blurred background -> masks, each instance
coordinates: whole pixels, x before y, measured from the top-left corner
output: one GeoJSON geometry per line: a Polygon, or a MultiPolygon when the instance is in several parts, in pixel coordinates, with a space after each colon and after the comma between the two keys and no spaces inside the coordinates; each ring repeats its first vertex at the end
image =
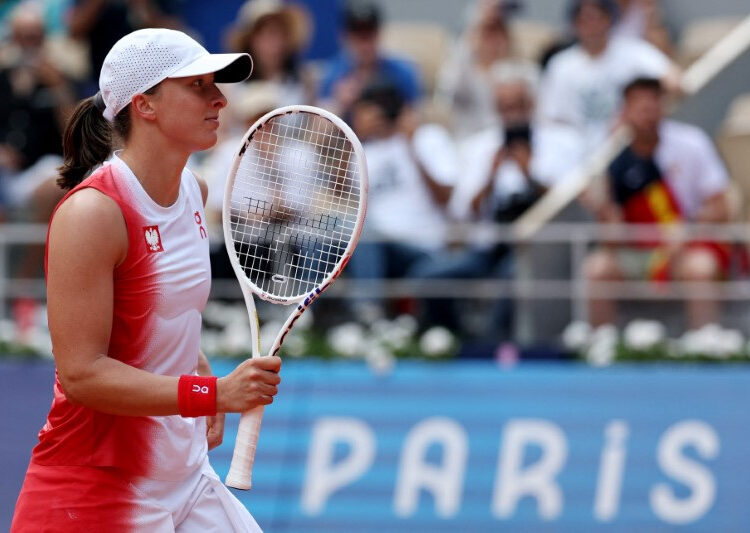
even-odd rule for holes
{"type": "MultiPolygon", "coordinates": [[[[46,223],[62,195],[55,182],[65,121],[78,100],[96,93],[101,62],[115,40],[136,28],[169,27],[188,32],[212,51],[250,52],[256,68],[246,83],[221,88],[228,98],[217,147],[195,155],[188,165],[208,182],[213,284],[204,314],[203,348],[220,376],[249,354],[250,333],[244,304],[221,239],[221,200],[232,156],[248,126],[272,108],[293,104],[316,104],[344,117],[364,143],[371,191],[365,233],[346,272],[294,329],[285,343],[284,384],[277,402],[266,411],[252,492],[237,493],[267,531],[494,531],[503,527],[528,531],[748,531],[749,422],[743,407],[750,399],[750,68],[750,9],[745,0],[374,0],[248,0],[0,0],[0,389],[3,477],[0,481],[0,527],[8,524],[35,437],[49,405],[54,369],[46,317],[43,261],[46,223]]],[[[289,310],[261,304],[261,343],[269,347],[289,310]]],[[[212,453],[213,465],[222,476],[228,467],[237,419],[230,416],[224,445],[212,453]]]]}

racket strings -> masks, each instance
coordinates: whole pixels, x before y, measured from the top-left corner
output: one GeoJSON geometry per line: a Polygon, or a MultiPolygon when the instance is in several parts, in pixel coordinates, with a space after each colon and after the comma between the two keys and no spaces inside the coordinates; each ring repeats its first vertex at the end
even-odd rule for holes
{"type": "Polygon", "coordinates": [[[235,249],[241,266],[250,281],[269,294],[287,298],[297,297],[308,293],[320,284],[342,258],[355,230],[360,200],[358,160],[348,139],[333,123],[318,115],[301,112],[274,117],[252,136],[238,166],[232,189],[230,216],[235,249]]]}

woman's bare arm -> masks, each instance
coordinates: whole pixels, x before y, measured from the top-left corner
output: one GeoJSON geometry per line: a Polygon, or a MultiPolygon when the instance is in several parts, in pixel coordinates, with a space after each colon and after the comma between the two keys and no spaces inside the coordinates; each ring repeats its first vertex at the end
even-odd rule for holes
{"type": "MultiPolygon", "coordinates": [[[[127,255],[127,232],[122,214],[114,201],[94,189],[84,189],[69,198],[58,210],[51,225],[48,253],[48,312],[55,359],[63,390],[70,401],[106,413],[137,416],[150,415],[170,415],[178,413],[177,388],[178,378],[153,374],[107,356],[113,313],[113,270],[127,255]]],[[[244,411],[257,405],[270,403],[278,390],[280,358],[260,358],[242,364],[228,376],[220,379],[217,388],[217,404],[220,411],[244,411]]]]}
{"type": "Polygon", "coordinates": [[[70,197],[58,210],[51,224],[48,251],[48,303],[49,323],[57,368],[63,390],[70,401],[104,412],[126,415],[164,415],[177,413],[177,378],[157,375],[138,369],[107,356],[113,313],[113,270],[127,255],[127,231],[121,212],[114,201],[94,189],[84,189],[70,197]]]}

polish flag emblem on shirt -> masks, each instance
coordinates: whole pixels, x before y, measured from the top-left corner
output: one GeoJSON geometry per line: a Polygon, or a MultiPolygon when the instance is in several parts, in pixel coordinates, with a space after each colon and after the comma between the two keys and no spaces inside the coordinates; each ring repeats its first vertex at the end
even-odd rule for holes
{"type": "Polygon", "coordinates": [[[153,253],[160,252],[164,251],[159,231],[158,226],[154,225],[155,226],[147,226],[143,227],[145,240],[148,252],[153,253]]]}

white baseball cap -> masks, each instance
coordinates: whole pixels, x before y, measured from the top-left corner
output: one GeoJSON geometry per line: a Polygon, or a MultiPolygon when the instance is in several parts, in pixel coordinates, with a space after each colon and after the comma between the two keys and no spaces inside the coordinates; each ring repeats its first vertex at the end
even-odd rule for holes
{"type": "Polygon", "coordinates": [[[219,83],[230,83],[243,81],[249,77],[254,66],[250,54],[244,53],[210,54],[204,47],[183,32],[161,28],[150,28],[134,31],[117,41],[106,56],[100,73],[99,84],[101,97],[106,107],[103,111],[104,118],[111,122],[117,114],[131,102],[133,96],[142,93],[165,79],[193,76],[215,73],[215,81],[219,83]]]}

